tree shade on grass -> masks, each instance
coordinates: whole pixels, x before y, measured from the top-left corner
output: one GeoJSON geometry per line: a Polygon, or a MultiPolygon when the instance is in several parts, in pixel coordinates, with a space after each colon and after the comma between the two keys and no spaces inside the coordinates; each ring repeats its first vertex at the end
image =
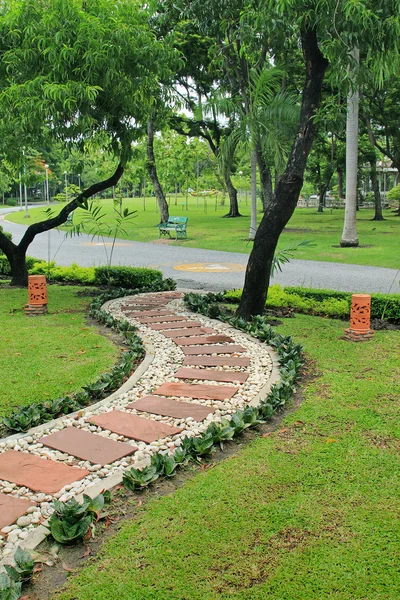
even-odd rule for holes
{"type": "Polygon", "coordinates": [[[100,373],[111,368],[117,360],[119,352],[113,342],[100,334],[96,328],[87,324],[86,316],[90,297],[78,298],[75,293],[83,288],[64,286],[49,286],[49,314],[38,317],[26,317],[23,311],[23,306],[27,301],[27,291],[23,289],[0,288],[0,347],[1,359],[0,382],[0,416],[9,415],[19,406],[53,399],[77,391],[83,386],[96,379],[100,373]]]}
{"type": "Polygon", "coordinates": [[[309,598],[347,600],[358,598],[396,600],[400,593],[400,578],[395,567],[399,533],[396,517],[399,482],[396,452],[399,430],[396,401],[400,393],[398,360],[400,341],[397,332],[378,332],[371,343],[352,344],[341,339],[343,323],[305,315],[285,321],[279,332],[293,333],[295,340],[303,343],[318,375],[306,388],[303,404],[285,419],[281,427],[269,436],[257,439],[235,456],[196,476],[170,496],[151,501],[140,513],[138,518],[123,524],[120,532],[106,543],[100,557],[69,582],[64,591],[54,596],[58,600],[105,600],[113,597],[122,600],[179,600],[256,599],[305,600],[309,598]]]}

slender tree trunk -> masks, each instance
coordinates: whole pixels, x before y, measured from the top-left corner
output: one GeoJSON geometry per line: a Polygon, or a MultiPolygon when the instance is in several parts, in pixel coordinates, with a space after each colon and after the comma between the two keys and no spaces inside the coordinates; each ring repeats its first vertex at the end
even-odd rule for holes
{"type": "Polygon", "coordinates": [[[96,183],[84,190],[74,199],[63,207],[57,215],[47,220],[34,223],[28,227],[18,245],[15,244],[0,230],[0,248],[6,256],[10,264],[12,280],[10,285],[23,286],[27,286],[28,280],[28,276],[26,266],[26,254],[29,246],[38,234],[43,233],[59,226],[66,222],[68,215],[76,209],[85,205],[88,199],[101,192],[117,184],[124,172],[124,167],[120,163],[112,176],[106,180],[96,183]]]}
{"type": "MultiPolygon", "coordinates": [[[[356,226],[357,196],[358,155],[358,124],[359,102],[359,92],[358,87],[349,92],[347,102],[346,141],[346,192],[345,209],[344,226],[340,243],[340,247],[357,247],[359,243],[356,226]]],[[[358,48],[354,48],[351,53],[358,64],[359,58],[359,52],[358,48]]]]}
{"type": "Polygon", "coordinates": [[[343,170],[339,167],[337,167],[338,185],[338,197],[339,199],[343,199],[344,195],[343,194],[343,170]]]}
{"type": "Polygon", "coordinates": [[[230,206],[229,212],[223,218],[234,218],[243,216],[239,213],[238,200],[238,195],[237,190],[234,186],[231,180],[229,172],[224,172],[224,179],[227,191],[229,196],[230,206]]]}
{"type": "Polygon", "coordinates": [[[318,212],[323,212],[323,208],[326,207],[326,194],[329,188],[333,174],[333,167],[330,167],[327,173],[327,175],[324,182],[321,181],[319,189],[319,201],[318,212]]]}
{"type": "Polygon", "coordinates": [[[261,144],[257,142],[256,147],[256,152],[257,164],[259,171],[261,188],[261,192],[263,208],[263,212],[265,212],[267,206],[269,205],[273,198],[272,176],[271,171],[269,167],[265,161],[262,153],[261,144]]]}
{"type": "Polygon", "coordinates": [[[370,177],[372,188],[374,195],[375,210],[375,214],[372,220],[375,221],[381,221],[385,220],[383,216],[382,209],[382,203],[376,167],[376,157],[371,157],[370,162],[371,167],[370,170],[370,177]]]}
{"type": "Polygon", "coordinates": [[[251,154],[251,214],[249,236],[249,240],[254,240],[256,235],[257,227],[257,183],[256,179],[257,173],[257,161],[256,152],[253,150],[251,154]]]}
{"type": "Polygon", "coordinates": [[[267,207],[257,231],[252,252],[248,262],[243,293],[237,312],[238,315],[246,319],[263,312],[270,279],[271,267],[278,239],[286,224],[294,212],[303,183],[303,178],[307,160],[315,134],[315,127],[313,121],[313,117],[320,103],[321,91],[324,76],[328,63],[319,50],[316,32],[315,28],[309,28],[301,31],[302,45],[306,68],[306,74],[302,97],[302,103],[299,126],[286,168],[277,185],[273,199],[267,207]]]}
{"type": "Polygon", "coordinates": [[[163,223],[167,222],[169,217],[169,209],[163,190],[158,177],[154,152],[154,124],[152,119],[149,119],[147,127],[148,140],[147,141],[147,170],[152,183],[160,211],[160,222],[163,223]]]}

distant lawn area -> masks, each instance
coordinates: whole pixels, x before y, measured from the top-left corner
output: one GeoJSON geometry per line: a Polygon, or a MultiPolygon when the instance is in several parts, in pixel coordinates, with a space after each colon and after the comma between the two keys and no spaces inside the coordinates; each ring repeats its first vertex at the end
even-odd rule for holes
{"type": "Polygon", "coordinates": [[[138,518],[122,523],[120,532],[106,542],[99,556],[68,582],[63,592],[51,596],[60,600],[239,600],[397,600],[400,596],[400,574],[398,569],[399,531],[399,437],[398,400],[400,396],[400,337],[397,331],[378,332],[369,343],[355,344],[341,340],[344,323],[319,317],[297,316],[287,320],[277,330],[304,344],[309,359],[308,370],[314,373],[314,379],[305,386],[303,402],[295,412],[287,416],[275,432],[255,440],[232,457],[198,473],[182,487],[162,498],[155,498],[138,510],[138,518]]]}
{"type": "MultiPolygon", "coordinates": [[[[357,224],[360,248],[338,248],[343,227],[344,209],[325,209],[323,213],[318,213],[315,208],[297,208],[279,242],[279,248],[284,248],[304,240],[311,240],[317,246],[300,248],[296,253],[295,258],[394,268],[399,268],[400,244],[400,218],[393,215],[389,209],[384,211],[385,221],[380,222],[371,221],[374,213],[372,209],[361,209],[357,214],[357,224]]],[[[248,240],[250,213],[250,205],[243,198],[240,202],[240,208],[243,218],[229,219],[221,218],[228,210],[227,200],[223,206],[212,197],[198,199],[190,196],[187,211],[183,196],[178,197],[176,206],[174,196],[169,199],[171,216],[188,216],[188,240],[170,242],[177,245],[233,252],[250,253],[251,244],[248,240]]],[[[120,233],[119,238],[145,242],[158,242],[158,229],[159,215],[156,211],[156,202],[154,197],[143,200],[139,198],[124,200],[122,205],[137,211],[136,218],[125,224],[126,234],[120,233]]],[[[101,204],[109,222],[113,222],[113,200],[102,200],[101,204]]],[[[30,209],[31,223],[44,218],[43,209],[30,209]]],[[[17,212],[7,216],[7,219],[26,225],[27,221],[21,213],[17,212]]],[[[79,223],[83,210],[75,211],[74,222],[79,223]]],[[[258,222],[262,215],[259,211],[258,222]]]]}
{"type": "Polygon", "coordinates": [[[49,301],[49,313],[43,316],[26,317],[22,309],[27,300],[27,289],[12,289],[3,285],[0,288],[0,352],[1,358],[0,381],[0,417],[8,415],[19,406],[56,398],[78,390],[115,364],[119,351],[112,341],[100,334],[97,329],[87,324],[87,311],[90,301],[89,297],[77,297],[76,292],[84,288],[52,285],[48,287],[49,301]]]}

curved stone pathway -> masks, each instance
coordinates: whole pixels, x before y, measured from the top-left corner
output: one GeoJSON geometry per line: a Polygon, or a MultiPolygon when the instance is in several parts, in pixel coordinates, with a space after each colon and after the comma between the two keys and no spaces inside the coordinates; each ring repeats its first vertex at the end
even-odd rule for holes
{"type": "Polygon", "coordinates": [[[146,346],[148,366],[144,373],[127,392],[123,390],[84,410],[33,429],[26,434],[12,436],[0,441],[0,559],[10,559],[17,545],[33,548],[46,536],[47,530],[39,525],[46,522],[52,511],[51,504],[55,497],[66,501],[85,492],[92,496],[119,483],[126,468],[146,466],[155,452],[169,453],[179,446],[183,437],[200,435],[212,421],[218,421],[251,403],[256,403],[267,395],[269,386],[277,378],[276,357],[271,348],[224,324],[199,315],[194,316],[185,309],[180,291],[143,294],[109,302],[104,306],[114,317],[127,320],[137,325],[146,346]]]}

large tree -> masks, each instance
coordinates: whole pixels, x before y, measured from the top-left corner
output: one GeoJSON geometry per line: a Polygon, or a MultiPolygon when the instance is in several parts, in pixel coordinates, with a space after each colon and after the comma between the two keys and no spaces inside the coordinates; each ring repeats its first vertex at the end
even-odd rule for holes
{"type": "Polygon", "coordinates": [[[248,262],[243,293],[238,310],[239,315],[246,318],[263,312],[270,279],[272,261],[280,234],[295,210],[302,185],[308,155],[311,149],[315,133],[314,117],[320,104],[322,86],[328,65],[328,57],[334,58],[338,81],[344,75],[351,47],[363,47],[366,63],[373,58],[377,72],[382,72],[390,58],[390,52],[398,49],[399,14],[397,0],[370,0],[362,2],[350,2],[346,0],[325,0],[321,2],[300,1],[295,3],[285,0],[278,3],[272,1],[263,3],[249,2],[243,18],[247,24],[252,20],[256,31],[270,31],[272,40],[277,18],[291,30],[297,29],[303,52],[305,72],[301,111],[298,129],[285,171],[279,181],[273,198],[268,204],[257,232],[252,252],[248,262]]]}
{"type": "Polygon", "coordinates": [[[100,135],[109,151],[117,158],[117,168],[108,178],[92,185],[61,209],[57,216],[28,227],[19,244],[15,244],[0,232],[0,246],[11,264],[13,285],[27,285],[27,275],[25,259],[27,250],[36,235],[63,224],[70,213],[85,202],[94,194],[118,183],[131,154],[132,142],[143,134],[153,99],[158,93],[160,76],[165,75],[175,54],[165,41],[157,41],[149,27],[147,15],[137,4],[128,0],[122,0],[117,3],[111,0],[12,0],[0,13],[0,116],[12,125],[12,129],[18,133],[14,151],[32,140],[36,142],[48,136],[62,141],[67,145],[82,148],[100,135]]]}

